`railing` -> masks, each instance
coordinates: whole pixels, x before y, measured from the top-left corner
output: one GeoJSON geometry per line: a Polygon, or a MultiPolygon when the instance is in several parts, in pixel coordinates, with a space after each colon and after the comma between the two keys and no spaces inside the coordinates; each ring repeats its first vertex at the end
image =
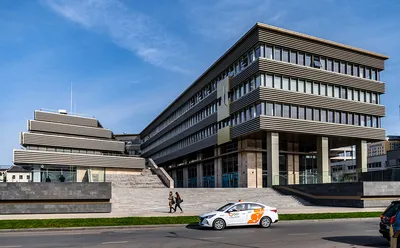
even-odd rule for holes
{"type": "Polygon", "coordinates": [[[170,176],[165,170],[164,168],[160,167],[158,167],[156,163],[153,161],[154,160],[150,158],[148,159],[150,167],[153,173],[155,173],[162,181],[168,188],[174,188],[174,181],[170,176]]]}

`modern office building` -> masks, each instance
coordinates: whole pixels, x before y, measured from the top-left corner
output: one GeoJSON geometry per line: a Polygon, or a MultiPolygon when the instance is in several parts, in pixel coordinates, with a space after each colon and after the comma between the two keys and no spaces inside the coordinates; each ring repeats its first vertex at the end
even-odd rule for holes
{"type": "Polygon", "coordinates": [[[142,131],[140,135],[143,142],[141,146],[142,155],[147,158],[153,158],[158,165],[166,168],[175,180],[175,187],[264,187],[281,184],[305,183],[310,177],[319,182],[326,183],[331,181],[329,151],[340,147],[355,146],[356,169],[367,170],[367,142],[381,141],[385,139],[385,130],[381,128],[381,118],[385,116],[385,108],[380,102],[381,95],[385,93],[385,85],[381,80],[380,75],[384,69],[384,61],[389,58],[380,54],[268,25],[257,23],[142,131]]]}
{"type": "Polygon", "coordinates": [[[385,155],[390,151],[398,150],[400,147],[400,141],[397,136],[388,136],[387,135],[386,140],[378,142],[369,143],[368,146],[368,157],[385,155]]]}
{"type": "Polygon", "coordinates": [[[337,162],[350,160],[355,159],[355,147],[349,146],[350,147],[345,147],[335,148],[330,150],[330,159],[331,163],[337,162]]]}
{"type": "Polygon", "coordinates": [[[127,175],[140,173],[145,166],[145,159],[127,154],[125,147],[125,142],[116,140],[111,130],[104,128],[96,118],[68,113],[64,110],[57,112],[40,110],[34,112],[34,120],[28,120],[28,132],[22,132],[20,137],[21,141],[22,149],[14,150],[14,164],[22,167],[32,172],[32,182],[104,182],[108,176],[115,177],[116,174],[122,174],[127,175]]]}
{"type": "Polygon", "coordinates": [[[114,136],[116,140],[125,142],[126,153],[131,156],[139,156],[141,155],[141,151],[140,148],[141,142],[139,134],[128,134],[125,133],[121,134],[115,134],[114,136]]]}

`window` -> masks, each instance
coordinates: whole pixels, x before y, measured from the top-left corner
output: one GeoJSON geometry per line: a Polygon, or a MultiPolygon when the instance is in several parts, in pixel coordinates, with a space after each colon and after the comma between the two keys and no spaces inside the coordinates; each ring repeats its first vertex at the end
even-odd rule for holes
{"type": "Polygon", "coordinates": [[[353,76],[354,76],[358,77],[359,75],[359,67],[355,65],[353,67],[353,76]]]}
{"type": "Polygon", "coordinates": [[[298,91],[304,93],[305,92],[305,88],[304,81],[303,80],[299,80],[298,83],[298,91]]]}
{"type": "Polygon", "coordinates": [[[283,105],[283,117],[289,118],[290,116],[290,109],[289,105],[283,105]]]}
{"type": "Polygon", "coordinates": [[[12,175],[12,179],[15,179],[17,177],[14,175],[12,175]]]}
{"type": "Polygon", "coordinates": [[[275,116],[282,117],[282,105],[280,104],[275,104],[275,116]]]}
{"type": "Polygon", "coordinates": [[[333,123],[334,121],[334,115],[333,111],[330,111],[329,109],[328,114],[328,122],[333,123]]]}
{"type": "Polygon", "coordinates": [[[307,54],[306,53],[305,60],[305,65],[311,67],[312,66],[311,63],[311,55],[307,54]]]}
{"type": "Polygon", "coordinates": [[[367,103],[371,103],[371,93],[370,92],[366,92],[366,101],[367,103]]]}
{"type": "Polygon", "coordinates": [[[261,56],[261,52],[260,47],[257,47],[255,50],[255,57],[258,58],[261,56]]]}
{"type": "Polygon", "coordinates": [[[366,126],[365,117],[364,115],[360,115],[360,125],[362,126],[366,126]]]}
{"type": "Polygon", "coordinates": [[[359,70],[359,77],[364,78],[364,67],[360,67],[359,70]]]}
{"type": "Polygon", "coordinates": [[[360,100],[359,97],[359,91],[358,90],[354,90],[354,101],[359,101],[360,100]]]}
{"type": "Polygon", "coordinates": [[[327,114],[326,110],[321,110],[321,120],[322,122],[326,122],[327,120],[327,114]]]}
{"type": "Polygon", "coordinates": [[[322,69],[326,70],[326,59],[325,58],[321,58],[320,60],[321,66],[322,69]]]}
{"type": "Polygon", "coordinates": [[[297,114],[298,108],[297,106],[291,106],[291,118],[293,118],[297,119],[298,117],[298,112],[297,114]]]}
{"type": "Polygon", "coordinates": [[[334,97],[339,98],[340,98],[340,88],[336,86],[334,88],[334,97]]]}
{"type": "Polygon", "coordinates": [[[321,84],[321,90],[320,94],[324,96],[326,96],[326,85],[325,84],[321,84]]]}
{"type": "Polygon", "coordinates": [[[335,112],[335,123],[340,123],[340,112],[336,111],[335,112]]]}
{"type": "Polygon", "coordinates": [[[19,175],[19,179],[23,180],[21,179],[23,179],[23,175],[19,175]]]}
{"type": "Polygon", "coordinates": [[[296,64],[297,62],[297,53],[294,51],[290,51],[290,62],[296,64]]]}
{"type": "Polygon", "coordinates": [[[274,116],[274,108],[273,103],[267,103],[266,106],[266,115],[269,116],[274,116]]]}
{"type": "Polygon", "coordinates": [[[360,92],[360,100],[361,102],[365,102],[365,92],[361,91],[360,92]]]}
{"type": "Polygon", "coordinates": [[[347,114],[343,112],[341,114],[341,124],[347,124],[347,114]]]}
{"type": "Polygon", "coordinates": [[[352,75],[352,65],[351,64],[347,64],[347,73],[348,75],[352,75]]]}
{"type": "Polygon", "coordinates": [[[333,66],[333,71],[335,72],[339,72],[339,62],[338,61],[334,61],[333,66]]]}
{"type": "Polygon", "coordinates": [[[283,49],[275,47],[274,50],[274,59],[280,61],[282,60],[281,55],[281,50],[283,49]]]}
{"type": "Polygon", "coordinates": [[[289,90],[289,78],[284,78],[286,77],[282,78],[282,88],[285,90],[289,90]]]}
{"type": "Polygon", "coordinates": [[[293,91],[297,91],[297,80],[292,78],[289,80],[291,81],[290,90],[293,91]]]}
{"type": "Polygon", "coordinates": [[[372,93],[372,103],[377,104],[377,100],[376,93],[372,93]]]}
{"type": "Polygon", "coordinates": [[[256,78],[256,88],[260,87],[261,83],[261,75],[258,75],[256,78]]]}
{"type": "Polygon", "coordinates": [[[266,58],[271,59],[273,59],[273,48],[269,46],[267,46],[266,49],[266,58]]]}
{"type": "Polygon", "coordinates": [[[251,204],[247,204],[248,206],[248,208],[246,209],[251,210],[258,209],[263,208],[263,207],[257,204],[249,203],[251,204]]]}
{"type": "Polygon", "coordinates": [[[377,74],[375,69],[371,69],[371,79],[373,80],[377,80],[377,74]]]}
{"type": "Polygon", "coordinates": [[[312,120],[316,121],[320,121],[320,110],[318,109],[314,109],[313,117],[314,119],[312,120]]]}
{"type": "Polygon", "coordinates": [[[298,107],[298,118],[301,119],[305,119],[305,108],[303,107],[298,107]]]}
{"type": "Polygon", "coordinates": [[[300,65],[304,65],[305,64],[304,59],[304,53],[299,53],[298,58],[298,64],[300,65]]]}
{"type": "Polygon", "coordinates": [[[312,92],[312,83],[309,81],[307,81],[306,84],[306,93],[307,93],[311,94],[312,92]]]}
{"type": "Polygon", "coordinates": [[[347,99],[347,89],[343,87],[341,89],[341,98],[343,99],[347,99]]]}
{"type": "Polygon", "coordinates": [[[317,55],[316,57],[315,55],[313,65],[315,68],[321,68],[321,64],[320,59],[317,55]]]}
{"type": "Polygon", "coordinates": [[[266,80],[266,86],[272,88],[273,86],[273,76],[271,75],[267,75],[266,80]]]}
{"type": "Polygon", "coordinates": [[[346,64],[344,62],[340,62],[340,73],[346,74],[346,64]]]}
{"type": "Polygon", "coordinates": [[[281,77],[279,76],[275,76],[274,81],[274,88],[281,89],[282,89],[281,77]]]}
{"type": "Polygon", "coordinates": [[[330,59],[328,59],[327,68],[328,71],[333,71],[332,68],[332,60],[330,59]]]}
{"type": "Polygon", "coordinates": [[[282,55],[282,60],[285,62],[289,62],[289,51],[287,50],[283,50],[282,55]]]}
{"type": "Polygon", "coordinates": [[[372,127],[371,118],[371,116],[367,115],[366,118],[367,127],[372,127]]]}
{"type": "Polygon", "coordinates": [[[353,114],[352,113],[348,113],[348,118],[347,116],[348,123],[349,125],[353,125],[354,124],[353,119],[353,114]]]}
{"type": "Polygon", "coordinates": [[[365,68],[365,76],[367,79],[371,79],[370,70],[369,68],[365,68]]]}
{"type": "Polygon", "coordinates": [[[359,115],[358,114],[354,114],[354,125],[359,126],[360,124],[359,119],[359,115]]]}
{"type": "Polygon", "coordinates": [[[328,84],[327,91],[327,96],[332,97],[333,97],[333,86],[329,85],[328,84]]]}
{"type": "Polygon", "coordinates": [[[30,175],[27,175],[27,180],[30,180],[30,175]]]}
{"type": "Polygon", "coordinates": [[[306,120],[313,120],[313,109],[309,108],[306,108],[306,120]]]}
{"type": "Polygon", "coordinates": [[[313,94],[319,95],[320,94],[319,89],[319,84],[318,83],[314,83],[313,86],[313,94]]]}
{"type": "Polygon", "coordinates": [[[353,90],[352,89],[348,89],[347,92],[347,99],[349,100],[353,100],[353,90]]]}
{"type": "Polygon", "coordinates": [[[377,117],[372,116],[372,127],[377,128],[378,127],[377,122],[377,117]]]}

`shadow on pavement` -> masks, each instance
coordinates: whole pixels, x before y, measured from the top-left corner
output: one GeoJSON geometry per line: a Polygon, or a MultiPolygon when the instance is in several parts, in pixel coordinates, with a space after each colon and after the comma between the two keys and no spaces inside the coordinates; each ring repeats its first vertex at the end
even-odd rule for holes
{"type": "Polygon", "coordinates": [[[335,242],[348,244],[354,246],[375,247],[380,247],[385,248],[389,247],[389,242],[382,237],[378,236],[338,236],[336,237],[324,237],[321,239],[325,240],[335,242]]]}

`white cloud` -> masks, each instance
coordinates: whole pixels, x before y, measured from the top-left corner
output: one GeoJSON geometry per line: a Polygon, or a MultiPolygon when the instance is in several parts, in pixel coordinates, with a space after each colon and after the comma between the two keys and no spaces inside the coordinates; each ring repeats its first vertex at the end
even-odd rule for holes
{"type": "Polygon", "coordinates": [[[149,63],[166,69],[172,71],[182,73],[189,73],[186,69],[182,67],[180,62],[184,56],[185,43],[169,34],[162,26],[153,19],[148,16],[127,7],[121,2],[117,0],[45,0],[45,3],[54,11],[63,17],[80,25],[88,30],[107,35],[117,45],[132,52],[145,61],[149,63]]]}
{"type": "Polygon", "coordinates": [[[230,40],[238,37],[248,30],[253,25],[258,21],[263,21],[272,24],[276,23],[284,17],[285,11],[281,9],[273,8],[273,0],[254,0],[250,1],[232,0],[208,1],[198,1],[182,0],[186,15],[193,32],[198,33],[208,38],[215,39],[230,40]]]}

